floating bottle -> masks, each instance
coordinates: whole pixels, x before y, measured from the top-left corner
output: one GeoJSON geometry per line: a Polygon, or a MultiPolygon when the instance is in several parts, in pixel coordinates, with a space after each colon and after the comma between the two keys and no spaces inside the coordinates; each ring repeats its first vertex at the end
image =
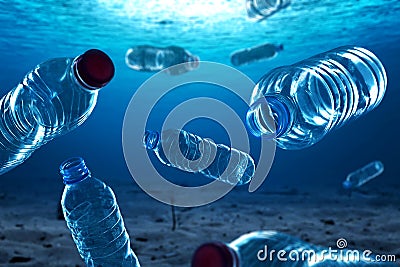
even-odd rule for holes
{"type": "Polygon", "coordinates": [[[115,196],[111,188],[99,180],[91,176],[90,172],[82,158],[70,158],[61,164],[60,169],[65,186],[61,202],[64,216],[80,255],[87,266],[100,267],[140,267],[137,257],[130,247],[130,239],[125,227],[115,196]]]}
{"type": "Polygon", "coordinates": [[[382,64],[374,54],[362,47],[344,46],[315,56],[290,66],[279,67],[270,71],[255,86],[250,102],[251,106],[247,114],[247,123],[250,130],[254,135],[276,140],[278,146],[284,149],[301,149],[315,144],[331,131],[342,126],[348,121],[353,120],[377,107],[384,95],[387,83],[386,73],[382,64]]]}
{"type": "Polygon", "coordinates": [[[347,242],[344,238],[337,241],[337,248],[327,248],[311,244],[293,236],[278,232],[272,231],[258,231],[246,234],[238,238],[229,244],[218,242],[206,243],[199,247],[195,252],[192,258],[191,267],[313,267],[317,266],[322,267],[393,267],[398,266],[393,262],[373,262],[376,258],[369,250],[365,251],[347,249],[347,242]]]}
{"type": "Polygon", "coordinates": [[[346,179],[342,184],[344,189],[348,190],[352,190],[356,188],[360,187],[371,180],[383,173],[384,169],[384,164],[380,161],[373,161],[365,166],[349,174],[346,179]]]}
{"type": "Polygon", "coordinates": [[[210,178],[234,185],[241,185],[249,183],[251,179],[254,175],[255,169],[254,161],[251,156],[246,153],[222,144],[217,144],[210,139],[200,137],[182,130],[164,130],[161,134],[155,131],[146,131],[144,138],[144,145],[146,149],[154,151],[158,159],[165,165],[177,168],[184,171],[195,173],[200,173],[210,178]]]}
{"type": "Polygon", "coordinates": [[[56,58],[40,64],[27,74],[20,83],[0,100],[0,175],[10,170],[23,162],[39,147],[57,136],[67,133],[79,126],[88,118],[96,104],[99,89],[105,86],[112,78],[114,74],[114,65],[110,58],[100,50],[92,49],[75,58],[56,58]]]}
{"type": "Polygon", "coordinates": [[[136,71],[149,72],[157,72],[168,68],[168,73],[172,75],[178,75],[189,71],[195,69],[199,66],[199,57],[192,54],[183,48],[176,46],[158,47],[147,45],[138,45],[127,50],[125,58],[125,61],[128,67],[136,71]],[[176,67],[171,68],[172,66],[176,67]]]}
{"type": "Polygon", "coordinates": [[[252,19],[259,21],[267,18],[271,16],[277,12],[287,7],[291,4],[291,0],[246,0],[246,7],[247,13],[249,18],[252,19]]]}
{"type": "Polygon", "coordinates": [[[231,62],[234,66],[238,66],[251,63],[258,61],[269,59],[270,59],[276,56],[279,52],[283,50],[283,44],[277,45],[267,43],[262,45],[241,50],[236,51],[231,54],[230,58],[231,62]]]}

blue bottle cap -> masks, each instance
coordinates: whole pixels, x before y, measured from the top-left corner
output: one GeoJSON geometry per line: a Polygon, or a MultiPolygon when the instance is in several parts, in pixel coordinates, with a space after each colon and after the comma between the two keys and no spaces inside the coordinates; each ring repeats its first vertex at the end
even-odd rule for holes
{"type": "Polygon", "coordinates": [[[353,187],[353,183],[347,180],[345,180],[342,184],[343,188],[347,190],[351,189],[353,187]]]}
{"type": "Polygon", "coordinates": [[[146,149],[152,150],[156,148],[158,144],[160,139],[160,135],[158,132],[154,131],[146,131],[144,136],[143,139],[143,143],[146,149]]]}
{"type": "Polygon", "coordinates": [[[74,157],[66,160],[60,165],[60,173],[62,174],[63,178],[63,182],[68,185],[76,183],[90,176],[90,172],[85,163],[84,159],[80,157],[74,157]]]}
{"type": "Polygon", "coordinates": [[[234,251],[229,247],[225,244],[220,242],[213,242],[204,244],[197,249],[194,254],[192,260],[191,267],[239,267],[239,260],[238,256],[235,251],[234,251]]]}

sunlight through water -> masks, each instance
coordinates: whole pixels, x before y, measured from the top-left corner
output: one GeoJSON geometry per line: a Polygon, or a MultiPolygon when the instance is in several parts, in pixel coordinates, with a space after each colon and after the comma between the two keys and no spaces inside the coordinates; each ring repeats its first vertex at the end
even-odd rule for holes
{"type": "Polygon", "coordinates": [[[130,0],[97,0],[99,4],[121,16],[125,16],[129,18],[134,18],[138,20],[150,20],[167,23],[172,19],[181,19],[183,20],[200,18],[202,19],[207,18],[209,21],[214,23],[218,21],[225,20],[241,15],[245,16],[245,3],[242,1],[232,1],[224,0],[220,1],[200,0],[174,0],[152,1],[130,0]]]}

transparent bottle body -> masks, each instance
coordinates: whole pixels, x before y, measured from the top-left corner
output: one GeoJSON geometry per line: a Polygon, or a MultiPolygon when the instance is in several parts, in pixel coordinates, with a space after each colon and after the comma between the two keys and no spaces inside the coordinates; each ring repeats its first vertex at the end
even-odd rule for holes
{"type": "Polygon", "coordinates": [[[217,144],[210,139],[200,137],[182,130],[166,130],[161,133],[161,137],[155,135],[151,138],[145,138],[145,143],[156,143],[153,149],[159,160],[165,165],[177,168],[184,171],[195,173],[199,172],[205,176],[217,180],[234,185],[242,185],[248,183],[254,175],[255,169],[254,161],[250,155],[234,148],[221,144],[217,144]],[[151,140],[153,138],[161,138],[157,141],[151,140]]]}
{"type": "Polygon", "coordinates": [[[25,161],[32,153],[37,148],[59,135],[65,134],[82,124],[88,117],[91,113],[96,103],[97,97],[97,91],[93,90],[87,90],[79,84],[75,77],[72,68],[73,58],[58,58],[43,63],[35,67],[35,69],[26,75],[21,83],[0,99],[0,175],[10,170],[25,161]]]}
{"type": "Polygon", "coordinates": [[[182,48],[173,46],[163,48],[159,47],[155,47],[147,45],[139,45],[141,46],[136,46],[129,49],[126,54],[125,59],[126,64],[131,68],[138,71],[160,71],[164,69],[178,64],[187,62],[191,56],[187,51],[182,48]]]}
{"type": "Polygon", "coordinates": [[[247,115],[247,120],[251,131],[256,135],[273,136],[276,140],[279,147],[286,149],[300,149],[311,146],[320,140],[330,131],[374,109],[381,101],[385,93],[387,82],[386,73],[382,64],[374,54],[364,48],[347,46],[337,48],[310,58],[293,65],[277,68],[266,74],[257,84],[253,92],[251,100],[251,107],[247,115]],[[283,128],[281,133],[271,133],[269,129],[272,122],[262,120],[271,115],[275,120],[276,128],[283,128]],[[267,100],[271,109],[262,107],[262,99],[267,100]],[[285,107],[276,109],[274,106],[285,107]]]}
{"type": "Polygon", "coordinates": [[[276,56],[278,52],[282,50],[283,46],[282,45],[268,44],[269,43],[254,47],[248,48],[241,50],[235,51],[235,52],[231,54],[230,59],[232,64],[236,66],[244,65],[263,60],[270,59],[276,56]]]}
{"type": "Polygon", "coordinates": [[[393,267],[397,265],[392,262],[376,262],[368,261],[374,259],[373,255],[369,254],[363,258],[363,251],[350,249],[341,249],[332,247],[330,253],[328,247],[314,245],[301,240],[293,236],[278,232],[272,231],[261,231],[250,233],[242,236],[227,245],[239,255],[239,267],[309,267],[313,266],[328,267],[367,267],[382,266],[393,267]]]}
{"type": "Polygon", "coordinates": [[[357,188],[363,185],[383,173],[384,169],[384,166],[382,162],[378,161],[374,161],[364,166],[349,174],[343,184],[344,188],[347,189],[352,189],[357,188]]]}
{"type": "Polygon", "coordinates": [[[130,246],[130,241],[129,236],[125,228],[123,219],[120,212],[116,199],[112,190],[98,179],[89,176],[80,182],[65,186],[62,198],[62,206],[65,219],[70,230],[74,241],[82,258],[88,266],[101,267],[121,266],[126,267],[139,267],[140,265],[136,256],[130,246]]]}
{"type": "Polygon", "coordinates": [[[291,0],[246,0],[246,7],[247,13],[249,18],[257,20],[262,20],[267,18],[279,11],[287,7],[291,4],[291,0]]]}

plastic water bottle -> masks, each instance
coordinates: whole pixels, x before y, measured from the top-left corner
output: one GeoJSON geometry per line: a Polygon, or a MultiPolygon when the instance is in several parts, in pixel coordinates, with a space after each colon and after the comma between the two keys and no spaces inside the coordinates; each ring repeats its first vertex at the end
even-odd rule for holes
{"type": "Polygon", "coordinates": [[[251,156],[246,153],[222,144],[217,144],[209,138],[205,139],[193,134],[187,132],[183,130],[165,130],[160,134],[155,131],[146,131],[144,138],[144,145],[146,149],[154,151],[160,162],[168,166],[174,167],[184,171],[195,173],[199,172],[207,177],[234,185],[241,185],[249,183],[251,179],[254,175],[255,169],[254,161],[251,156]]]}
{"type": "Polygon", "coordinates": [[[293,65],[281,67],[274,69],[261,78],[255,87],[251,99],[251,106],[247,114],[247,123],[251,132],[255,135],[276,140],[278,146],[284,149],[300,149],[311,146],[320,140],[330,131],[376,108],[383,98],[386,89],[387,81],[386,73],[382,64],[374,54],[364,48],[347,46],[337,48],[310,58],[293,65]]]}
{"type": "Polygon", "coordinates": [[[60,169],[65,186],[61,202],[64,215],[67,225],[71,232],[74,241],[82,258],[88,266],[100,267],[140,267],[138,260],[130,246],[130,240],[127,232],[115,197],[112,189],[99,180],[91,176],[90,172],[82,158],[70,158],[61,164],[60,169]]]}
{"type": "Polygon", "coordinates": [[[383,173],[384,169],[384,166],[382,162],[378,161],[373,161],[365,166],[349,174],[343,184],[344,189],[348,190],[352,190],[356,188],[360,187],[371,180],[383,173]]]}
{"type": "Polygon", "coordinates": [[[27,74],[20,83],[0,100],[0,174],[3,174],[23,162],[39,147],[55,137],[67,133],[80,125],[88,118],[95,106],[99,89],[105,86],[112,78],[114,74],[114,66],[110,58],[100,50],[92,49],[75,58],[56,58],[40,64],[27,74]]]}
{"type": "Polygon", "coordinates": [[[291,0],[246,0],[246,8],[248,16],[250,19],[254,19],[259,21],[267,18],[271,16],[277,12],[287,7],[291,4],[291,0]]]}
{"type": "Polygon", "coordinates": [[[192,267],[293,267],[309,267],[313,266],[326,267],[391,267],[398,266],[393,262],[373,262],[377,257],[371,254],[370,250],[362,251],[358,250],[346,249],[347,242],[344,238],[337,241],[337,248],[327,248],[310,244],[295,237],[286,234],[273,231],[259,231],[243,235],[229,244],[218,242],[206,243],[199,247],[195,252],[192,258],[192,267]]]}
{"type": "Polygon", "coordinates": [[[168,74],[176,75],[195,69],[199,66],[199,57],[192,54],[186,50],[178,46],[158,47],[147,45],[138,45],[127,50],[125,58],[125,61],[128,67],[134,70],[138,71],[149,72],[153,72],[160,71],[175,65],[185,63],[185,64],[176,66],[176,67],[169,69],[170,73],[168,74]]]}
{"type": "Polygon", "coordinates": [[[273,58],[274,57],[281,51],[283,50],[283,44],[278,45],[266,43],[262,45],[241,50],[236,51],[231,54],[230,58],[231,62],[234,66],[238,66],[251,63],[254,62],[273,58]]]}

